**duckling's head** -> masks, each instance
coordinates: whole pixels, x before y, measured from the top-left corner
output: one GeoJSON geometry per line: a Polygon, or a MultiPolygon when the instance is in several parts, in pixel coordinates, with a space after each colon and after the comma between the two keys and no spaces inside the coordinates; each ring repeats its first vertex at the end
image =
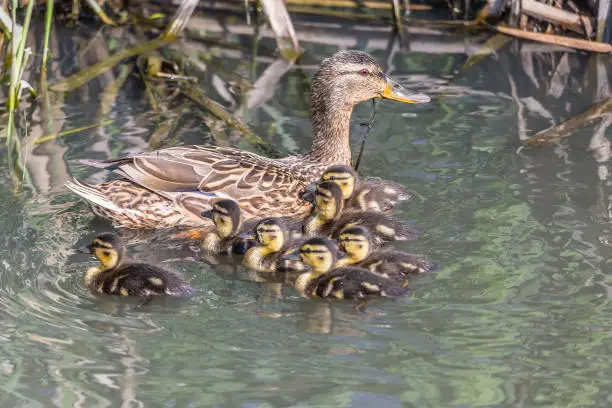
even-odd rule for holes
{"type": "Polygon", "coordinates": [[[396,83],[384,73],[379,65],[371,56],[364,52],[355,50],[336,52],[332,57],[323,60],[312,82],[311,95],[311,108],[314,112],[331,99],[330,104],[344,108],[348,108],[367,100],[378,97],[396,100],[407,103],[422,103],[429,102],[430,98],[423,94],[413,92],[396,83]]]}
{"type": "Polygon", "coordinates": [[[230,237],[237,234],[241,226],[241,211],[236,201],[229,199],[220,199],[212,201],[212,209],[201,213],[201,216],[212,219],[216,227],[217,234],[222,238],[230,237]]]}
{"type": "Polygon", "coordinates": [[[325,181],[317,184],[314,195],[315,212],[322,218],[328,220],[334,219],[343,209],[344,200],[341,188],[335,182],[329,181],[325,181]]]}
{"type": "Polygon", "coordinates": [[[303,263],[310,267],[310,270],[315,273],[320,274],[328,272],[333,266],[336,260],[335,248],[332,242],[328,238],[320,237],[315,237],[306,241],[300,246],[299,251],[300,258],[303,263]]]}
{"type": "Polygon", "coordinates": [[[354,226],[343,229],[338,237],[338,241],[342,250],[347,253],[347,257],[350,259],[351,263],[359,262],[365,259],[369,255],[371,248],[372,236],[369,230],[361,226],[354,226]]]}
{"type": "Polygon", "coordinates": [[[268,218],[259,222],[255,230],[255,235],[258,242],[263,246],[275,252],[280,251],[286,242],[288,235],[288,230],[282,221],[277,218],[268,218]]]}
{"type": "Polygon", "coordinates": [[[117,267],[125,257],[126,249],[120,238],[116,234],[110,233],[105,233],[97,235],[93,240],[91,244],[80,252],[87,252],[94,255],[97,258],[101,265],[103,270],[111,269],[117,267]]]}
{"type": "Polygon", "coordinates": [[[355,187],[359,180],[357,172],[351,167],[347,165],[335,165],[327,168],[321,177],[321,181],[330,181],[336,183],[340,188],[342,190],[343,198],[347,199],[351,197],[355,190],[355,187]]]}

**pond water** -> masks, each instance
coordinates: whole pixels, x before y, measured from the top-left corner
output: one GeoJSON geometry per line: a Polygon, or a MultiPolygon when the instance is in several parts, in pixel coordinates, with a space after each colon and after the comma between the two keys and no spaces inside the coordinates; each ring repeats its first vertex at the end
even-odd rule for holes
{"type": "MultiPolygon", "coordinates": [[[[189,103],[164,111],[162,100],[154,110],[137,69],[128,74],[116,93],[108,90],[124,75],[121,67],[64,96],[53,94],[46,110],[35,104],[29,109],[27,146],[37,137],[111,119],[113,123],[60,137],[24,151],[27,169],[24,187],[16,188],[21,176],[4,157],[0,163],[0,226],[0,406],[319,407],[582,407],[612,405],[612,306],[610,302],[611,186],[608,168],[610,130],[598,122],[551,146],[520,149],[522,139],[580,113],[609,96],[612,57],[588,55],[512,40],[491,56],[465,62],[488,37],[466,32],[421,28],[412,33],[410,52],[392,40],[385,27],[368,31],[355,24],[330,20],[324,24],[303,23],[297,26],[306,53],[301,63],[262,88],[271,96],[249,107],[227,91],[227,74],[239,74],[254,83],[275,60],[273,40],[265,36],[258,44],[257,59],[251,53],[252,35],[210,29],[224,45],[186,39],[174,49],[211,57],[223,66],[201,72],[200,82],[209,96],[241,116],[280,155],[304,151],[309,147],[308,82],[319,60],[344,47],[368,50],[400,82],[431,94],[433,103],[413,106],[386,101],[378,102],[376,121],[369,138],[361,170],[362,175],[383,177],[411,187],[417,198],[398,207],[396,213],[423,232],[419,241],[394,245],[398,249],[425,254],[443,265],[442,270],[412,281],[413,297],[371,305],[369,315],[356,313],[351,304],[319,304],[299,297],[292,288],[283,288],[279,299],[273,287],[252,280],[237,260],[219,260],[217,265],[192,260],[188,248],[178,248],[157,237],[152,242],[134,237],[129,249],[138,259],[161,262],[183,274],[200,292],[190,300],[162,299],[140,308],[139,301],[93,296],[82,287],[82,273],[94,261],[73,251],[98,232],[112,230],[110,224],[91,215],[86,206],[62,186],[69,173],[93,183],[107,179],[111,175],[73,162],[81,158],[114,158],[159,146],[216,141],[258,151],[257,147],[189,103]]],[[[125,47],[129,38],[123,28],[96,30],[82,24],[77,28],[57,28],[50,82],[125,47]]],[[[373,107],[364,103],[353,113],[353,141],[356,149],[373,107]]]]}

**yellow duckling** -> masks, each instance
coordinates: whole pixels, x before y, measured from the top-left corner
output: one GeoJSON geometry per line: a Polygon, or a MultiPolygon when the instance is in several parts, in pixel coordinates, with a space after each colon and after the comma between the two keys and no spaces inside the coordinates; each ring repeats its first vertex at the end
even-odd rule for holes
{"type": "MultiPolygon", "coordinates": [[[[339,185],[342,191],[344,200],[344,207],[348,210],[356,210],[382,212],[390,212],[398,202],[411,200],[412,195],[408,189],[397,183],[373,177],[361,179],[358,174],[352,167],[345,165],[335,165],[327,168],[321,177],[320,182],[331,181],[339,185]]],[[[307,187],[307,191],[313,192],[317,185],[314,183],[307,187]]]]}
{"type": "MultiPolygon", "coordinates": [[[[244,254],[251,246],[255,245],[255,240],[239,236],[243,227],[240,207],[233,199],[217,199],[212,202],[212,209],[200,213],[203,217],[212,219],[215,226],[214,230],[206,234],[202,242],[201,247],[204,251],[210,254],[244,254]]],[[[248,229],[249,225],[245,225],[244,228],[248,229]]]]}
{"type": "Polygon", "coordinates": [[[295,289],[303,295],[314,298],[333,299],[349,299],[358,301],[357,309],[358,311],[374,298],[383,297],[393,298],[407,295],[411,291],[407,288],[402,286],[391,280],[372,273],[365,269],[353,267],[345,267],[333,268],[337,261],[334,249],[334,245],[329,239],[321,237],[315,237],[304,242],[299,249],[299,255],[303,263],[309,266],[310,270],[302,274],[296,279],[295,289]]]}
{"type": "Polygon", "coordinates": [[[360,225],[366,227],[371,231],[374,244],[378,246],[390,241],[415,239],[419,234],[405,223],[387,214],[371,211],[360,211],[354,210],[344,211],[344,201],[341,188],[335,182],[326,181],[318,184],[315,189],[313,198],[315,206],[313,214],[306,222],[304,226],[305,235],[314,236],[320,235],[333,238],[337,238],[340,232],[346,227],[360,225]]]}
{"type": "Polygon", "coordinates": [[[94,238],[90,245],[79,250],[79,252],[93,254],[101,264],[88,269],[84,277],[84,285],[90,290],[111,295],[136,296],[171,295],[178,296],[191,296],[196,292],[184,279],[174,272],[168,271],[153,265],[131,261],[126,256],[126,248],[117,235],[110,233],[103,233],[94,238]]]}
{"type": "Polygon", "coordinates": [[[278,272],[301,271],[306,269],[304,265],[299,261],[295,260],[288,260],[283,258],[287,252],[295,250],[296,247],[292,245],[293,240],[291,231],[292,223],[284,217],[272,217],[260,221],[252,233],[254,237],[259,245],[251,248],[247,252],[243,260],[244,264],[249,267],[260,272],[278,272]]]}
{"type": "Polygon", "coordinates": [[[421,257],[398,251],[372,251],[372,235],[367,229],[361,226],[347,227],[340,234],[338,240],[341,249],[346,253],[345,257],[338,260],[336,266],[352,265],[366,269],[375,274],[391,279],[397,279],[406,280],[411,276],[424,273],[434,269],[438,266],[421,257]]]}

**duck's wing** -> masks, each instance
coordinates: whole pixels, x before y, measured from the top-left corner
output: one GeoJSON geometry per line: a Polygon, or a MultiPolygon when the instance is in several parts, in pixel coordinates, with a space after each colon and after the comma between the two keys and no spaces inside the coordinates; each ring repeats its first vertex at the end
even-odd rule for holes
{"type": "Polygon", "coordinates": [[[265,192],[276,190],[296,183],[305,184],[296,174],[290,172],[282,165],[276,161],[253,153],[229,147],[195,145],[175,147],[143,153],[127,158],[110,161],[81,160],[82,163],[115,171],[135,183],[161,194],[199,190],[203,192],[212,192],[223,191],[232,196],[238,196],[242,193],[254,190],[265,192]]]}
{"type": "MultiPolygon", "coordinates": [[[[277,209],[283,214],[283,208],[298,202],[306,208],[308,204],[302,203],[299,198],[305,187],[312,180],[300,178],[300,173],[291,172],[284,163],[234,148],[215,146],[182,146],[147,152],[130,157],[112,161],[81,161],[82,163],[114,171],[127,179],[172,201],[181,208],[199,215],[198,203],[211,201],[205,196],[211,194],[218,196],[224,194],[237,200],[240,206],[252,216],[263,213],[269,213],[277,209]]],[[[295,213],[295,208],[289,208],[288,214],[295,213]]]]}

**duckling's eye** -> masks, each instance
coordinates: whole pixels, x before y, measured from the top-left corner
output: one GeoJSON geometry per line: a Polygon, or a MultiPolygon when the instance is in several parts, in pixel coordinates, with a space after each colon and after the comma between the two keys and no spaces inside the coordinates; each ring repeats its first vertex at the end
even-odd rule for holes
{"type": "Polygon", "coordinates": [[[336,177],[335,176],[331,176],[327,179],[331,181],[335,181],[336,179],[336,177]]]}
{"type": "Polygon", "coordinates": [[[306,249],[302,250],[302,253],[310,254],[312,251],[311,249],[306,249]]]}
{"type": "Polygon", "coordinates": [[[103,251],[103,255],[108,257],[109,256],[111,255],[110,251],[103,251]]]}
{"type": "Polygon", "coordinates": [[[360,73],[362,76],[366,76],[369,75],[369,70],[364,68],[360,71],[360,73]]]}

